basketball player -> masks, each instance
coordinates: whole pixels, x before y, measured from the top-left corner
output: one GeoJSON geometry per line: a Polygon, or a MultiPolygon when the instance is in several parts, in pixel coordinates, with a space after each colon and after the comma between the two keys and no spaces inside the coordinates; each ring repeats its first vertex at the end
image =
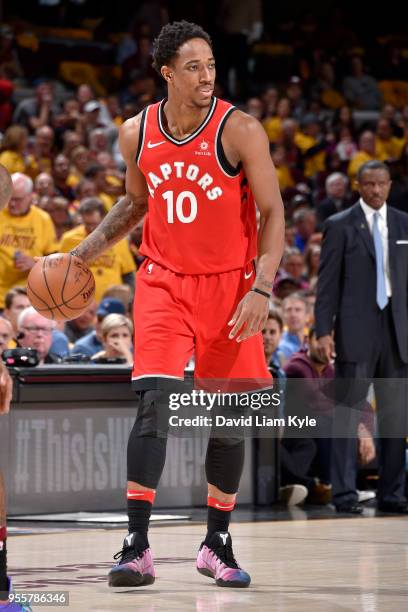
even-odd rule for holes
{"type": "MultiPolygon", "coordinates": [[[[200,26],[183,21],[165,25],[154,44],[154,66],[167,83],[168,97],[127,121],[120,129],[120,147],[127,166],[126,182],[127,194],[113,207],[98,228],[71,252],[89,262],[121,238],[146,215],[141,252],[146,258],[138,273],[134,306],[135,338],[133,385],[139,392],[138,416],[128,442],[128,502],[129,530],[116,566],[109,573],[110,586],[141,586],[154,582],[155,573],[147,536],[149,519],[156,490],[165,461],[166,436],[157,434],[158,413],[165,400],[166,383],[183,378],[184,368],[194,349],[196,379],[252,380],[256,389],[271,383],[265,364],[261,331],[265,324],[274,277],[282,255],[284,240],[283,206],[265,132],[258,121],[214,96],[215,67],[210,38],[200,26]],[[257,250],[255,197],[261,219],[257,250]],[[258,255],[256,272],[253,264],[258,255]]],[[[223,587],[247,587],[251,578],[236,562],[228,529],[244,462],[244,439],[210,439],[205,464],[208,486],[208,531],[197,558],[197,569],[223,587]]]]}
{"type": "MultiPolygon", "coordinates": [[[[11,593],[11,581],[7,574],[6,541],[7,537],[5,495],[5,489],[3,476],[0,468],[0,612],[18,612],[29,611],[31,607],[24,607],[18,604],[11,602],[4,598],[4,593],[11,593]]],[[[9,412],[10,405],[12,394],[12,382],[11,378],[2,362],[0,360],[0,416],[9,412]]],[[[11,178],[7,170],[0,164],[0,210],[6,206],[11,197],[12,191],[12,183],[11,178]]]]}

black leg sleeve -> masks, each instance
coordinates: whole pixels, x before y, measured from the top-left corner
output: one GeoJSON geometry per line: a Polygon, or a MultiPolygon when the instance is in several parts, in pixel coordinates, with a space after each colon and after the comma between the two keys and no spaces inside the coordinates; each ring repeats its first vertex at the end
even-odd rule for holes
{"type": "Polygon", "coordinates": [[[129,438],[127,452],[127,479],[138,483],[149,488],[156,489],[160,479],[165,463],[168,427],[168,394],[162,391],[154,390],[140,392],[138,414],[129,438]]]}

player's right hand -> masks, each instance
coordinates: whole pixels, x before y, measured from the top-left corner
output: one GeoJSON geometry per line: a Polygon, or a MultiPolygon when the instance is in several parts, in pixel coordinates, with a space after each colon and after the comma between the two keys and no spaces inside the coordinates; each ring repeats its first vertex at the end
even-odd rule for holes
{"type": "Polygon", "coordinates": [[[9,412],[12,395],[12,380],[4,364],[0,362],[0,414],[6,414],[9,412]]]}
{"type": "Polygon", "coordinates": [[[229,334],[229,339],[236,339],[237,343],[243,341],[261,331],[265,326],[267,320],[269,309],[269,300],[263,296],[251,291],[249,291],[238,304],[232,318],[228,324],[232,329],[229,334]]]}
{"type": "Polygon", "coordinates": [[[335,357],[335,352],[334,341],[331,335],[326,335],[318,338],[317,341],[317,348],[320,358],[328,363],[335,357]]]}

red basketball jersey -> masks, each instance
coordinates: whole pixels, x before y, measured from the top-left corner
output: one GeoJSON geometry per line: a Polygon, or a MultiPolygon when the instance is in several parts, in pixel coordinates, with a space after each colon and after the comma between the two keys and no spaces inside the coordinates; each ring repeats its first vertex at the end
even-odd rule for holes
{"type": "Polygon", "coordinates": [[[227,102],[214,98],[206,118],[193,134],[181,140],[174,138],[163,129],[163,109],[165,101],[146,107],[142,117],[139,144],[136,160],[146,179],[149,191],[148,213],[145,220],[140,252],[154,261],[171,270],[183,274],[208,274],[225,272],[243,267],[256,257],[257,237],[256,216],[254,200],[243,170],[231,166],[225,156],[221,142],[221,137],[226,121],[235,108],[227,102]]]}

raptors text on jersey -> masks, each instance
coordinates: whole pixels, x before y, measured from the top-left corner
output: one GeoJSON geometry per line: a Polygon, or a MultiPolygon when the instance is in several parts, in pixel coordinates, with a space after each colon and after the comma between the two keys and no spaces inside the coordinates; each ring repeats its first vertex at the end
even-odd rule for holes
{"type": "Polygon", "coordinates": [[[225,272],[243,267],[256,257],[257,236],[255,206],[253,197],[242,168],[233,168],[226,158],[222,147],[221,138],[226,121],[235,108],[227,102],[214,98],[205,119],[195,132],[179,141],[164,130],[162,118],[165,100],[146,108],[142,116],[139,143],[136,160],[146,180],[149,192],[148,212],[144,224],[141,253],[169,269],[182,274],[208,274],[225,272]]]}

